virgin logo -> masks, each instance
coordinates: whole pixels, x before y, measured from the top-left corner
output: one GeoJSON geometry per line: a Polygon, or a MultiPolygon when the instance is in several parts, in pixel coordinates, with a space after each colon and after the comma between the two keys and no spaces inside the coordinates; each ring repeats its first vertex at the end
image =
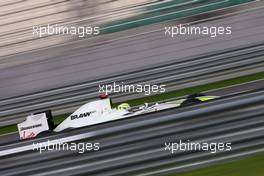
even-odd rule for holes
{"type": "Polygon", "coordinates": [[[27,139],[32,138],[36,136],[34,132],[32,132],[28,134],[27,135],[25,130],[23,133],[23,135],[22,139],[27,139]]]}

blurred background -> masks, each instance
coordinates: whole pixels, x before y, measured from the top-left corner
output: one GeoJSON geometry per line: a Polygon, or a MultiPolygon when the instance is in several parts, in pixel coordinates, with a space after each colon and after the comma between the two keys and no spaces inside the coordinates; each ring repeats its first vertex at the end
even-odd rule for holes
{"type": "Polygon", "coordinates": [[[263,103],[264,69],[263,46],[264,32],[264,2],[248,0],[97,0],[0,0],[0,159],[0,175],[143,175],[171,175],[188,172],[182,175],[239,176],[247,175],[258,176],[264,175],[261,166],[263,159],[263,125],[263,103]],[[42,137],[33,141],[38,142],[72,137],[71,140],[76,142],[87,141],[99,141],[103,145],[101,152],[88,152],[82,155],[70,152],[48,152],[41,154],[30,151],[31,141],[19,141],[15,124],[22,122],[29,113],[51,109],[57,124],[85,102],[98,99],[99,85],[114,83],[112,82],[132,84],[166,84],[166,93],[148,96],[138,93],[111,93],[115,105],[125,101],[134,106],[139,106],[146,102],[151,103],[179,99],[196,92],[204,92],[222,97],[221,99],[205,104],[178,109],[96,126],[65,133],[42,137]],[[224,152],[214,155],[204,152],[179,152],[175,156],[161,150],[165,141],[177,141],[190,139],[200,141],[217,141],[221,140],[234,143],[234,151],[228,153],[224,152]],[[198,26],[232,27],[232,35],[223,35],[213,38],[203,35],[185,35],[172,38],[165,35],[165,27],[178,25],[187,24],[198,26]],[[47,25],[70,26],[100,26],[100,34],[81,37],[70,35],[47,35],[40,37],[33,35],[33,26],[47,26],[47,25]],[[158,121],[148,121],[154,118],[158,121]],[[218,166],[206,167],[214,164],[218,166]],[[78,133],[81,137],[75,138],[78,133]],[[201,167],[206,169],[196,170],[201,167]]]}

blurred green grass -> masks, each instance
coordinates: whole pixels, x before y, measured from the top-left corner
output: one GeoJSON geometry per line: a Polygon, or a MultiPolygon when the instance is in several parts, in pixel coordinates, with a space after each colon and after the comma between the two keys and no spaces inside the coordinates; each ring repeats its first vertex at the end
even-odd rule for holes
{"type": "Polygon", "coordinates": [[[211,166],[205,168],[197,169],[196,170],[183,173],[168,175],[169,176],[264,176],[264,153],[260,154],[243,159],[223,164],[219,164],[211,166]]]}

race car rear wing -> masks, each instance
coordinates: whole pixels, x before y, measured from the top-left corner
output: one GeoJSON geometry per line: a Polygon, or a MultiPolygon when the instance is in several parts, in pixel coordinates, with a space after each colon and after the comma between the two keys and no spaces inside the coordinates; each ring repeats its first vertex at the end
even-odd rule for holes
{"type": "Polygon", "coordinates": [[[29,115],[24,122],[17,124],[18,131],[19,133],[20,139],[25,139],[32,138],[36,137],[39,133],[46,131],[51,130],[54,128],[54,125],[52,116],[51,111],[43,111],[45,112],[40,112],[29,115]]]}

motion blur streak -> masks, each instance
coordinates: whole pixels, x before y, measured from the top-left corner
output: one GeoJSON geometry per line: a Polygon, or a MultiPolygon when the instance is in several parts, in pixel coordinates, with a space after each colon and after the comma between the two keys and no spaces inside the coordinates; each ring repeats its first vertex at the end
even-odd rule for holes
{"type": "MultiPolygon", "coordinates": [[[[164,37],[164,31],[158,31],[144,35],[139,35],[132,38],[127,38],[111,42],[101,43],[97,46],[98,41],[88,40],[80,41],[71,45],[67,45],[44,49],[12,56],[4,58],[1,65],[5,65],[5,62],[10,63],[18,61],[31,60],[35,61],[29,64],[23,64],[0,70],[0,95],[1,99],[44,91],[72,85],[78,85],[82,82],[88,83],[92,81],[101,80],[130,72],[136,72],[142,70],[160,66],[165,63],[170,63],[174,61],[181,61],[187,58],[193,58],[197,56],[221,51],[236,47],[249,45],[262,42],[263,20],[264,13],[263,6],[259,6],[263,8],[256,10],[250,10],[247,12],[230,16],[223,19],[219,19],[202,23],[199,25],[232,25],[232,30],[237,31],[230,36],[220,37],[210,41],[208,37],[202,36],[192,36],[182,37],[176,40],[164,37]]],[[[144,32],[152,31],[157,26],[146,26],[141,28],[144,32]]],[[[162,29],[169,23],[160,23],[158,28],[162,29]]],[[[135,34],[138,31],[127,31],[125,35],[132,35],[128,32],[135,34]]],[[[107,41],[107,37],[102,36],[99,41],[107,41]]],[[[121,33],[116,33],[113,37],[118,37],[121,33]]]]}
{"type": "Polygon", "coordinates": [[[146,115],[90,127],[87,127],[34,140],[7,144],[0,147],[1,154],[0,167],[0,172],[1,176],[29,175],[77,175],[77,174],[110,176],[111,175],[151,175],[157,172],[159,175],[173,171],[179,171],[182,169],[196,165],[207,165],[209,161],[217,161],[263,151],[264,143],[264,119],[262,118],[264,113],[264,89],[244,93],[193,106],[161,112],[146,115]],[[75,142],[99,142],[101,145],[100,150],[95,152],[88,152],[81,155],[75,153],[71,151],[66,152],[50,151],[40,154],[37,152],[28,151],[11,154],[5,154],[6,150],[27,146],[31,146],[33,142],[42,142],[76,135],[77,134],[84,134],[92,137],[80,139],[75,142]],[[219,152],[213,155],[209,152],[195,151],[189,152],[179,151],[173,154],[163,150],[164,142],[175,142],[180,140],[215,142],[219,141],[232,143],[232,150],[228,152],[219,152]]]}
{"type": "MultiPolygon", "coordinates": [[[[162,30],[154,31],[157,29],[164,29],[164,25],[176,22],[161,23],[153,26],[145,26],[140,29],[143,34],[132,37],[122,38],[114,41],[102,42],[110,36],[100,38],[101,43],[97,45],[91,46],[92,41],[85,40],[71,45],[45,49],[29,53],[3,58],[0,66],[18,60],[26,60],[34,58],[34,62],[30,64],[24,64],[0,70],[0,95],[1,99],[0,104],[0,126],[4,126],[20,122],[29,112],[44,110],[50,107],[55,115],[71,112],[77,107],[84,103],[97,97],[97,92],[98,84],[106,84],[116,81],[121,81],[128,80],[128,83],[135,83],[139,82],[168,84],[168,91],[173,90],[177,90],[188,87],[231,78],[244,75],[255,73],[263,70],[263,20],[264,13],[261,1],[257,9],[254,5],[254,10],[250,8],[244,7],[247,11],[233,14],[223,18],[223,14],[218,14],[218,18],[204,22],[198,25],[231,25],[235,33],[230,37],[221,37],[214,40],[208,40],[208,37],[189,36],[185,38],[180,38],[176,40],[165,38],[162,30]]],[[[124,101],[140,97],[141,95],[120,94],[113,96],[120,101],[124,101]]],[[[132,33],[138,31],[129,31],[125,33],[128,37],[132,33]]],[[[122,34],[113,34],[112,38],[122,34]]],[[[212,17],[210,12],[207,17],[212,17]]],[[[195,17],[191,20],[195,22],[195,17]]]]}

